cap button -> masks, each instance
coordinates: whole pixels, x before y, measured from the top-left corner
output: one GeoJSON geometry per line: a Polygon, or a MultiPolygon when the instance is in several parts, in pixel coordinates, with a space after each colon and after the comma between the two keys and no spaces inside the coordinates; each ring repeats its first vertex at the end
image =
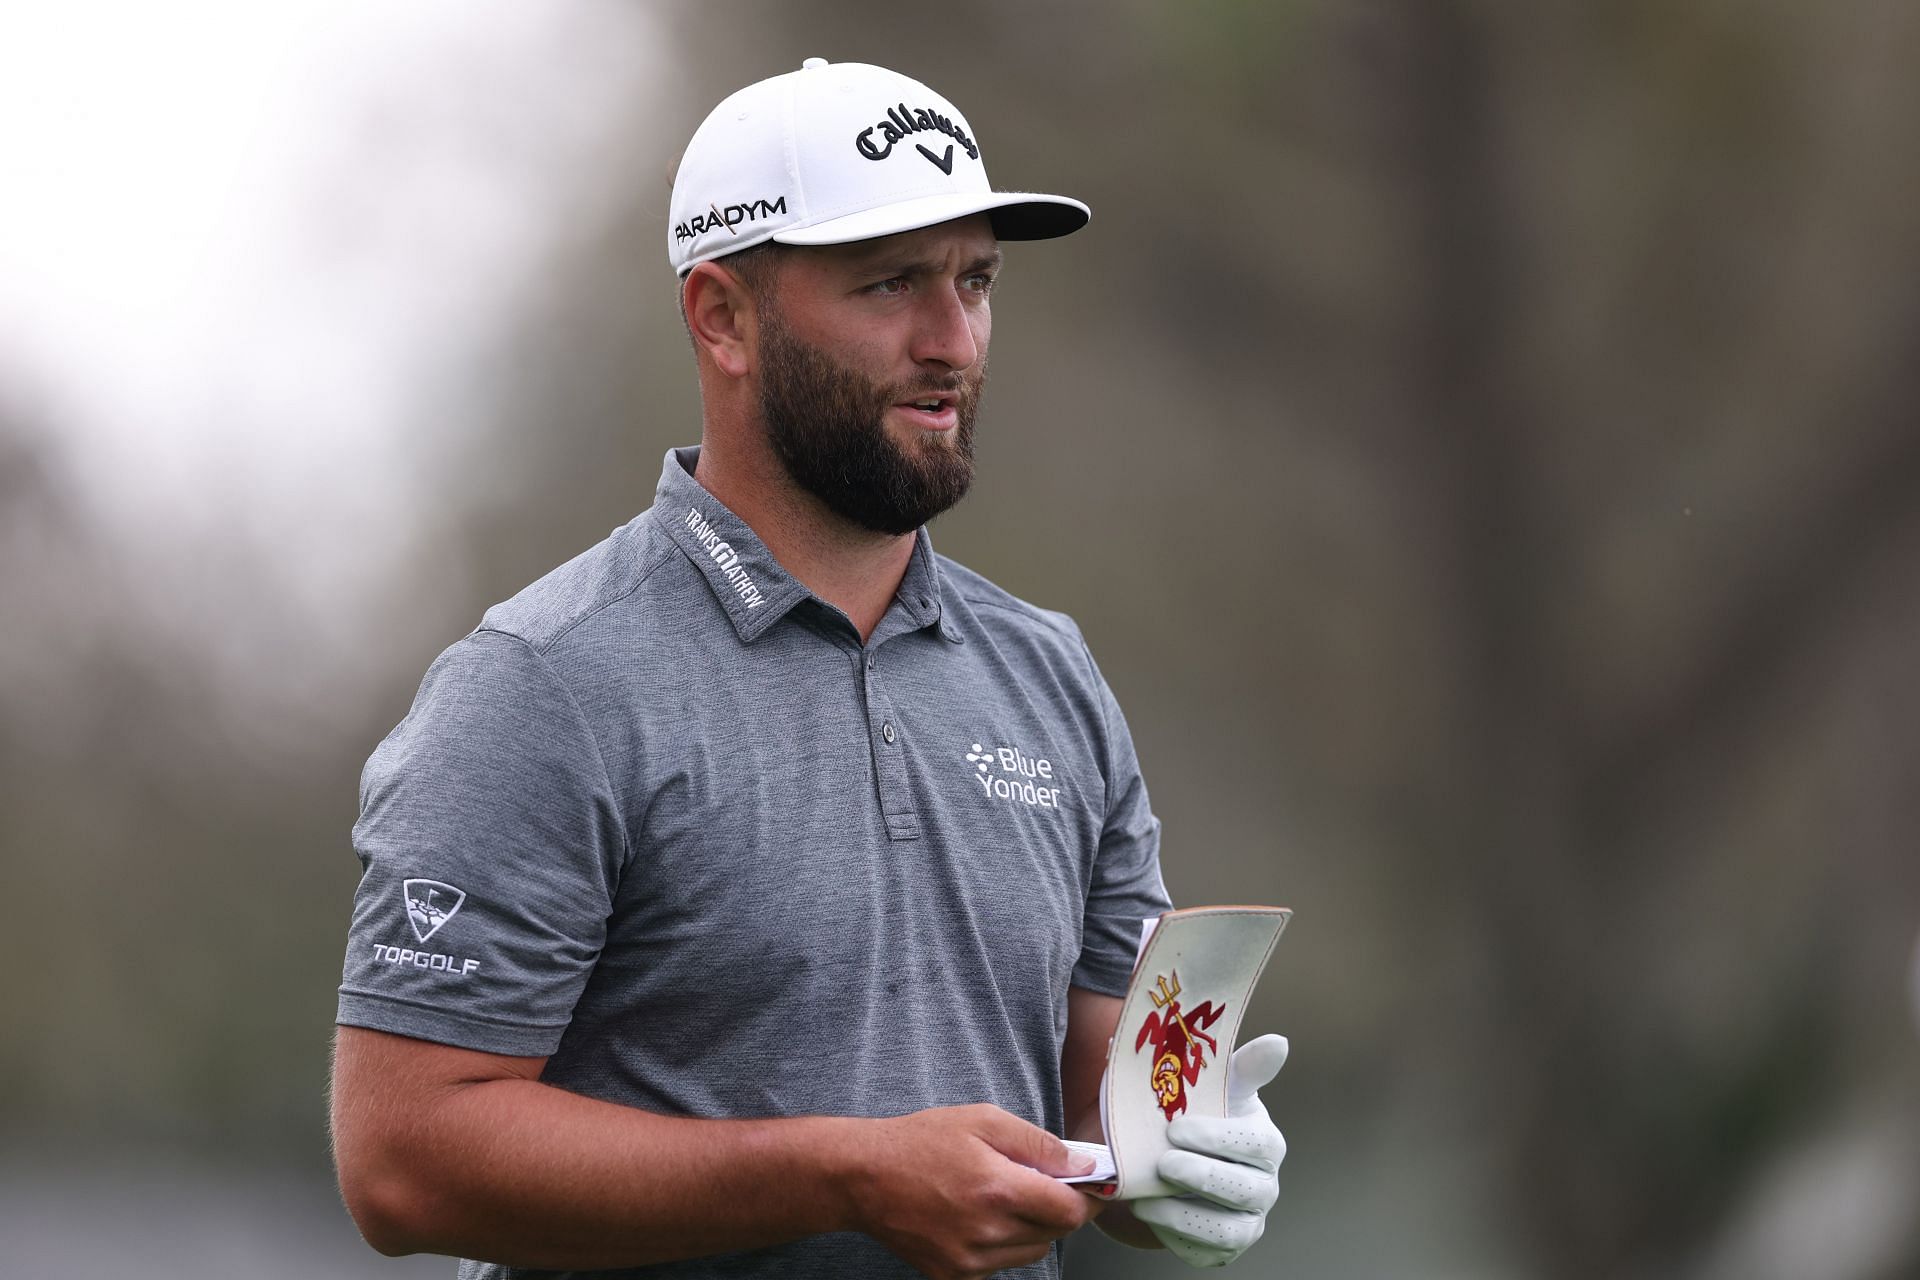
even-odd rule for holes
{"type": "Polygon", "coordinates": [[[827,67],[829,64],[826,59],[818,57],[809,57],[804,60],[802,66],[802,70],[815,70],[827,67]]]}

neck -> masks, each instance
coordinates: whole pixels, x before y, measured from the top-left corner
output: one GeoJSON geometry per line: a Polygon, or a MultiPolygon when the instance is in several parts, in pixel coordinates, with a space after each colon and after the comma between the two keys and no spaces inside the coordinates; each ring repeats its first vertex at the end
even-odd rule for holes
{"type": "Polygon", "coordinates": [[[695,480],[748,525],[787,572],[819,598],[840,609],[854,625],[863,642],[869,638],[893,600],[913,554],[915,534],[885,535],[851,524],[794,483],[770,451],[759,450],[740,457],[723,447],[716,451],[711,433],[707,433],[695,471],[695,480]]]}

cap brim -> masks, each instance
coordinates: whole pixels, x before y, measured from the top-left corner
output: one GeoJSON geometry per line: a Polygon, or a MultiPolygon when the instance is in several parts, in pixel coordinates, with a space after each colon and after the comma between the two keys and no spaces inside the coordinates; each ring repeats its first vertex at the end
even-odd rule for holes
{"type": "Polygon", "coordinates": [[[944,193],[899,202],[810,225],[779,230],[771,238],[778,242],[795,245],[829,245],[867,240],[919,229],[982,212],[989,212],[995,237],[1002,240],[1036,240],[1060,237],[1078,231],[1088,223],[1091,211],[1082,202],[1061,196],[1020,192],[944,193]]]}

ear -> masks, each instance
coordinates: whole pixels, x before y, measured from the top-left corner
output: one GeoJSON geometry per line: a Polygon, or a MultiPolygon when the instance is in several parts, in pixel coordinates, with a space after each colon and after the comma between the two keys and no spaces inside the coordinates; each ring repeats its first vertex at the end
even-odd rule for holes
{"type": "Polygon", "coordinates": [[[756,319],[751,292],[740,278],[715,262],[704,262],[693,267],[682,284],[682,299],[688,324],[695,346],[709,357],[721,373],[733,378],[745,377],[750,371],[756,319]]]}

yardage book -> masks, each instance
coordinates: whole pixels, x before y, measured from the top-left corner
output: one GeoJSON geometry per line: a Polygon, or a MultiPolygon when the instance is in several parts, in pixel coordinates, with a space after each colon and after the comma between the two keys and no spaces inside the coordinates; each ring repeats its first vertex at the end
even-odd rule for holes
{"type": "Polygon", "coordinates": [[[1105,1145],[1073,1142],[1069,1146],[1095,1156],[1097,1168],[1090,1174],[1064,1179],[1108,1199],[1130,1199],[1179,1193],[1156,1175],[1157,1160],[1170,1148],[1165,1132],[1172,1119],[1183,1114],[1225,1117],[1227,1061],[1235,1045],[1246,1004],[1291,913],[1289,909],[1258,906],[1212,906],[1177,910],[1148,922],[1109,1053],[1100,1093],[1105,1145]]]}

